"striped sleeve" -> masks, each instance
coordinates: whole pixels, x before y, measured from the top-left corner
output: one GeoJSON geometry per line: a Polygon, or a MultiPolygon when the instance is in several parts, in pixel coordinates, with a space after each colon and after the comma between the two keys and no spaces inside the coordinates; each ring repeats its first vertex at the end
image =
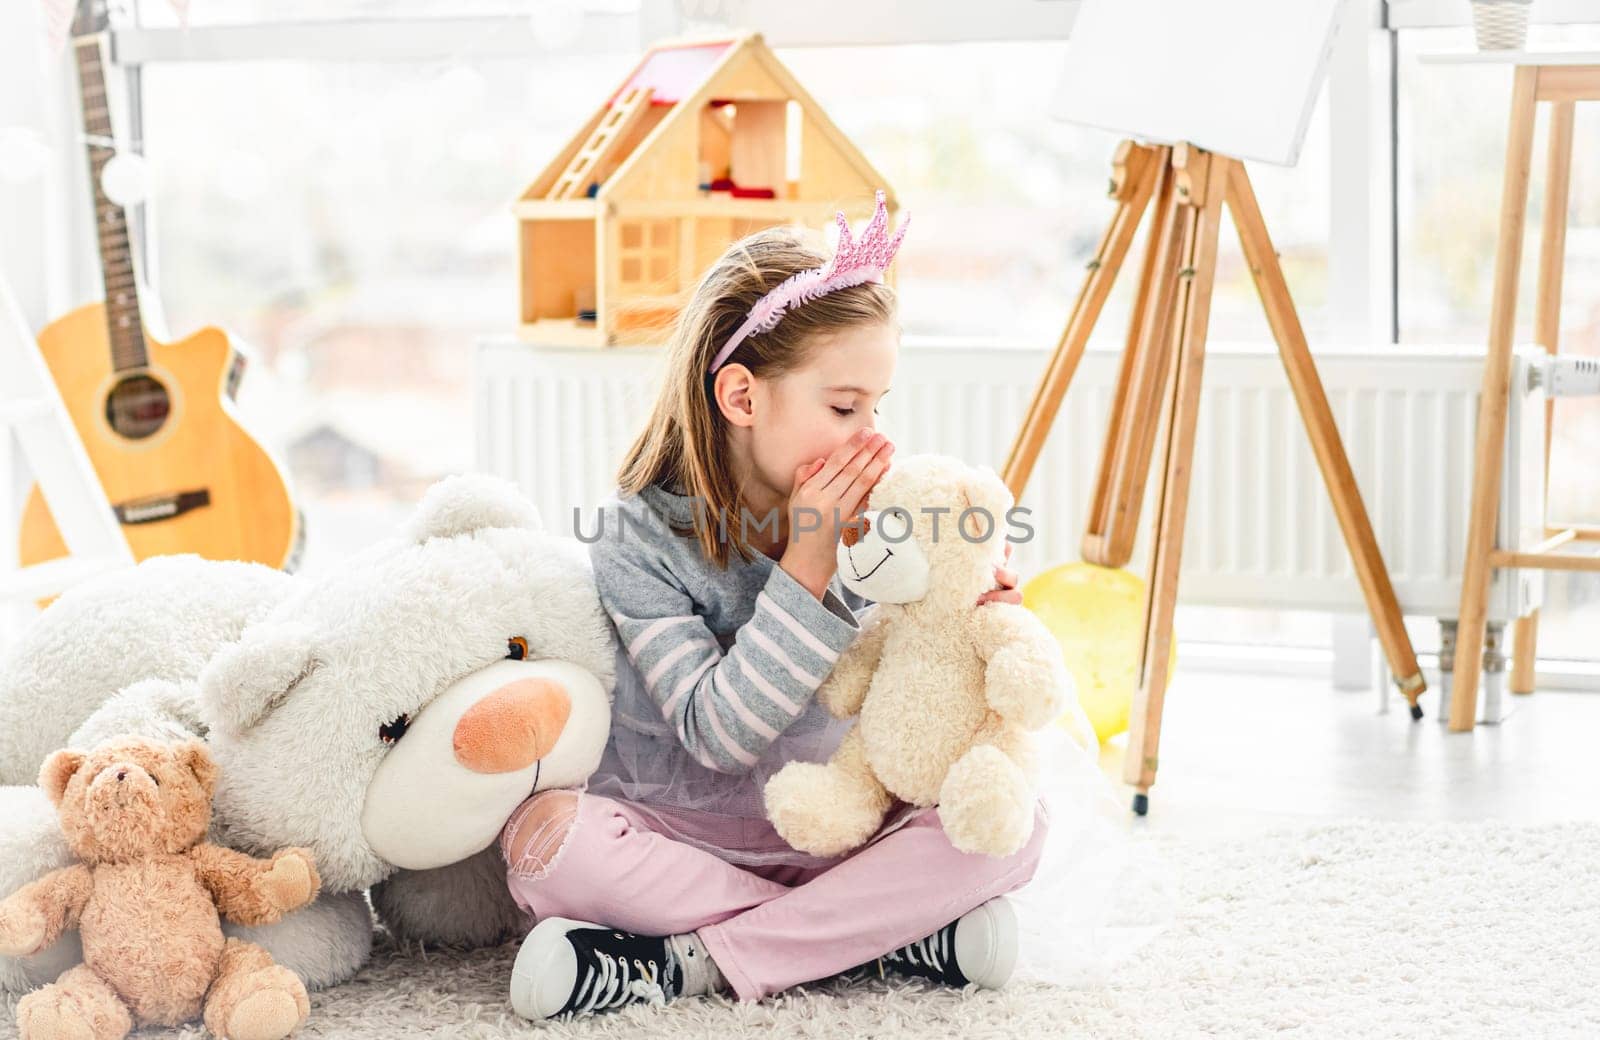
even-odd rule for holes
{"type": "Polygon", "coordinates": [[[649,694],[686,749],[706,768],[735,775],[748,772],[763,751],[802,713],[842,652],[860,631],[855,615],[831,587],[820,601],[781,567],[773,566],[750,619],[739,630],[726,654],[696,609],[694,598],[646,544],[624,539],[593,554],[599,596],[649,694]]]}

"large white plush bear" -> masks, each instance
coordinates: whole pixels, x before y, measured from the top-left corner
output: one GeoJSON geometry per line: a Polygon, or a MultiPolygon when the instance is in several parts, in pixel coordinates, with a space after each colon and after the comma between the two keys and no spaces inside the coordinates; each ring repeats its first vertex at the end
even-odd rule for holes
{"type": "MultiPolygon", "coordinates": [[[[534,508],[505,481],[478,476],[449,478],[430,490],[403,534],[370,547],[325,577],[289,578],[261,568],[183,558],[155,560],[72,591],[43,614],[0,670],[0,779],[17,786],[0,788],[0,893],[68,861],[52,809],[32,782],[43,756],[60,745],[87,745],[122,731],[156,737],[203,736],[222,770],[214,806],[213,840],[256,854],[294,844],[312,849],[322,878],[323,896],[274,927],[233,930],[260,944],[313,985],[328,985],[353,975],[370,950],[371,926],[365,891],[387,926],[408,939],[476,944],[497,941],[525,925],[507,894],[494,838],[508,813],[534,790],[579,784],[596,766],[608,735],[616,650],[614,633],[599,604],[582,544],[542,531],[534,508]]],[[[68,939],[34,958],[0,962],[0,990],[16,991],[46,982],[79,955],[68,939]]]]}
{"type": "Polygon", "coordinates": [[[34,785],[44,758],[66,744],[73,733],[120,690],[141,679],[192,681],[219,648],[238,639],[245,628],[289,594],[296,580],[281,572],[256,564],[210,562],[190,555],[155,558],[69,590],[10,646],[0,669],[0,785],[34,785]]]}

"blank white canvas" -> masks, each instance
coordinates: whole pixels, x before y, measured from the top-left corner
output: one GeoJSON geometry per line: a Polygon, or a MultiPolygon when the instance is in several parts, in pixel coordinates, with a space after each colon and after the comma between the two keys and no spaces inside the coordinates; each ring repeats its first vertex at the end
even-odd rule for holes
{"type": "Polygon", "coordinates": [[[1326,68],[1341,0],[1083,0],[1070,34],[1065,69],[1052,110],[1061,119],[1156,143],[1186,142],[1228,156],[1290,166],[1296,162],[1326,68]]]}

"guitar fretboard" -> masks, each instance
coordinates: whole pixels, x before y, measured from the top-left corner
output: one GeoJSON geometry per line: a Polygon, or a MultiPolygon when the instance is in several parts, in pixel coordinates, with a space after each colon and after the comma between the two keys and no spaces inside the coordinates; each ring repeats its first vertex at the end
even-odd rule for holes
{"type": "Polygon", "coordinates": [[[101,181],[102,172],[115,153],[113,133],[100,50],[99,34],[76,39],[75,44],[95,216],[105,295],[105,304],[113,365],[117,371],[147,367],[148,360],[137,293],[133,259],[124,209],[106,196],[101,181]]]}

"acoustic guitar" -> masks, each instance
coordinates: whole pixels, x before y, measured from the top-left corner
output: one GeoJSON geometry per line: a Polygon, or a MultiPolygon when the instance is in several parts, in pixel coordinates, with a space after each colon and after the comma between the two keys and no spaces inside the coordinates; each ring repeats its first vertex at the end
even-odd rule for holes
{"type": "MultiPolygon", "coordinates": [[[[81,13],[74,42],[83,107],[105,301],[84,306],[49,324],[38,337],[39,347],[136,558],[191,552],[210,559],[252,561],[292,571],[299,561],[303,527],[283,470],[238,421],[233,403],[245,362],[224,331],[211,326],[173,344],[157,342],[143,327],[125,213],[101,188],[101,173],[115,151],[99,46],[106,19],[101,11],[81,13]]],[[[25,566],[68,554],[37,485],[28,493],[20,528],[20,560],[25,566]]]]}

